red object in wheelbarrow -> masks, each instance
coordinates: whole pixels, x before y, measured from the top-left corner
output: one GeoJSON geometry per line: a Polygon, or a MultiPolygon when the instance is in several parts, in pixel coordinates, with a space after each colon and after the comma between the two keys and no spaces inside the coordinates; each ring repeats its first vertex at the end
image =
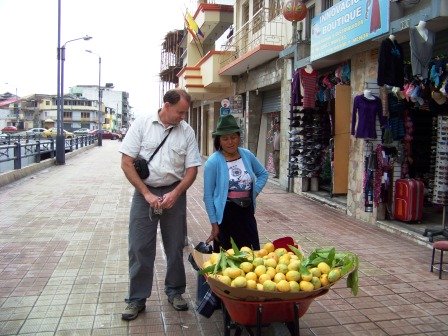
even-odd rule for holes
{"type": "Polygon", "coordinates": [[[284,322],[293,336],[299,335],[299,318],[305,314],[314,299],[328,292],[328,289],[322,290],[316,295],[303,298],[299,298],[287,300],[261,301],[244,301],[237,298],[233,298],[216,288],[212,290],[222,301],[223,305],[225,336],[229,336],[231,321],[235,322],[239,325],[244,326],[252,326],[256,327],[257,335],[261,335],[261,326],[276,322],[284,322]]]}

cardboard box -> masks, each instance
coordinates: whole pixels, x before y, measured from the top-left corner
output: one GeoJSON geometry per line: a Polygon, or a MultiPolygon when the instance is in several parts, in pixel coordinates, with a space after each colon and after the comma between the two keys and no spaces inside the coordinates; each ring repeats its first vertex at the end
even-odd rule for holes
{"type": "MultiPolygon", "coordinates": [[[[256,301],[279,300],[295,300],[299,301],[306,298],[317,297],[327,293],[329,289],[334,283],[309,292],[298,292],[294,293],[288,292],[277,292],[261,291],[245,288],[232,287],[225,284],[220,281],[209,276],[205,275],[205,277],[212,290],[220,295],[235,299],[246,301],[256,301]]],[[[210,258],[210,254],[203,254],[195,250],[192,253],[195,261],[201,269],[204,262],[210,258]]]]}

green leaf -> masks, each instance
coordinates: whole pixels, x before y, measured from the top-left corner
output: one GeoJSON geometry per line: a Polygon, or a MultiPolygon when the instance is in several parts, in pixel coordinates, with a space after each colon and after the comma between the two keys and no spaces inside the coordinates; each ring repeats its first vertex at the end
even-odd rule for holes
{"type": "Polygon", "coordinates": [[[220,262],[220,266],[222,272],[226,267],[227,265],[227,259],[226,254],[222,249],[220,253],[221,255],[220,262]]]}
{"type": "Polygon", "coordinates": [[[349,287],[350,288],[353,295],[356,296],[357,296],[359,287],[359,283],[358,268],[356,268],[348,275],[347,280],[347,287],[349,287]]]}
{"type": "Polygon", "coordinates": [[[300,261],[301,260],[305,257],[304,256],[301,250],[300,250],[294,246],[290,245],[288,245],[289,249],[293,252],[294,252],[297,257],[298,257],[300,261]]]}
{"type": "Polygon", "coordinates": [[[198,272],[200,275],[204,275],[204,274],[213,272],[215,267],[215,265],[210,265],[212,266],[209,266],[203,269],[198,272]]]}
{"type": "Polygon", "coordinates": [[[232,236],[230,239],[232,248],[234,252],[234,255],[239,255],[240,253],[240,251],[233,239],[232,236]]]}
{"type": "Polygon", "coordinates": [[[215,266],[213,272],[215,275],[219,270],[220,262],[222,258],[223,255],[222,250],[218,257],[216,264],[213,266],[215,266]]]}
{"type": "Polygon", "coordinates": [[[229,256],[227,259],[227,263],[230,267],[234,267],[238,268],[234,262],[229,256]]]}
{"type": "Polygon", "coordinates": [[[308,274],[310,273],[306,266],[306,265],[301,263],[300,268],[300,273],[303,274],[308,274]]]}
{"type": "Polygon", "coordinates": [[[327,263],[331,268],[335,259],[335,249],[333,246],[329,252],[327,256],[327,263]]]}

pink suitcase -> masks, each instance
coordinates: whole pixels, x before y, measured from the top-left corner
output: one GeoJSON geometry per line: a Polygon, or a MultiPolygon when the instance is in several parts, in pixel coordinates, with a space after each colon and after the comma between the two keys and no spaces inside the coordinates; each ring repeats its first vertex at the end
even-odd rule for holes
{"type": "Polygon", "coordinates": [[[422,218],[424,194],[424,183],[421,181],[413,179],[400,179],[395,182],[395,194],[394,215],[395,219],[403,221],[420,221],[422,218]]]}

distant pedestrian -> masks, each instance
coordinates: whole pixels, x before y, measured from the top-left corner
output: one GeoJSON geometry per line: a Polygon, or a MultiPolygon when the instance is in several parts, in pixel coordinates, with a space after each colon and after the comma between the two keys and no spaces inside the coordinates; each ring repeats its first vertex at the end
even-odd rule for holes
{"type": "Polygon", "coordinates": [[[130,213],[129,234],[129,269],[130,285],[126,308],[121,315],[123,320],[134,320],[145,307],[146,300],[151,295],[154,273],[154,262],[156,254],[156,240],[158,224],[160,221],[160,230],[166,258],[165,292],[169,301],[176,310],[188,310],[188,305],[182,296],[186,287],[186,278],[183,260],[183,253],[185,232],[186,200],[186,192],[196,178],[198,168],[201,164],[201,159],[193,129],[183,120],[187,114],[191,100],[190,96],[183,90],[173,89],[165,93],[162,108],[156,113],[137,118],[128,131],[119,151],[122,153],[121,167],[130,183],[135,187],[130,213]],[[148,165],[150,176],[143,180],[139,176],[133,164],[134,159],[138,156],[148,160],[166,136],[166,141],[160,148],[148,165]]]}
{"type": "Polygon", "coordinates": [[[269,131],[268,138],[271,139],[272,143],[272,154],[274,166],[275,171],[274,178],[279,178],[280,166],[280,123],[278,120],[274,120],[274,124],[272,126],[271,130],[269,131]]]}
{"type": "Polygon", "coordinates": [[[220,246],[226,249],[231,248],[230,237],[234,240],[238,247],[246,246],[258,250],[260,246],[257,225],[254,213],[255,213],[256,198],[266,184],[269,174],[253,153],[247,149],[240,147],[240,130],[235,119],[232,115],[220,117],[216,129],[213,133],[215,151],[207,160],[204,167],[204,202],[211,226],[211,233],[206,242],[214,242],[215,252],[220,246]]]}

